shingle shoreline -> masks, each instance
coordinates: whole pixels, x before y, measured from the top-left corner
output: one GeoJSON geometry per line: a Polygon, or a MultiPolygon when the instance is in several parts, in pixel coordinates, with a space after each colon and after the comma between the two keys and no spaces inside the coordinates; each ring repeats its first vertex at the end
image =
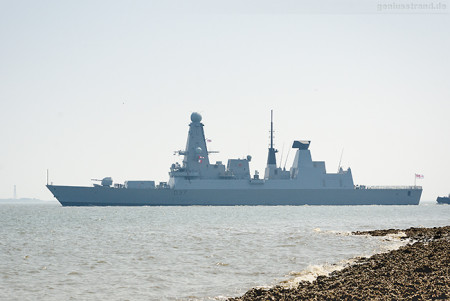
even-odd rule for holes
{"type": "Polygon", "coordinates": [[[411,228],[404,230],[395,229],[352,232],[356,235],[365,235],[382,236],[403,232],[407,235],[401,238],[412,240],[409,244],[387,253],[377,254],[370,257],[359,259],[356,264],[347,267],[339,271],[334,272],[327,276],[320,276],[312,283],[304,281],[294,288],[286,288],[279,285],[269,289],[257,288],[251,289],[241,297],[228,299],[233,301],[262,300],[450,300],[450,226],[430,228],[411,228]]]}

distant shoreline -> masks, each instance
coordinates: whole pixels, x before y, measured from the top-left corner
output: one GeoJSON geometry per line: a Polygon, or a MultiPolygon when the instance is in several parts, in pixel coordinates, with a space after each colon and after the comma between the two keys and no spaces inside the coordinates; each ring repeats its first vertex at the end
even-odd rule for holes
{"type": "Polygon", "coordinates": [[[0,199],[0,203],[53,203],[58,201],[56,200],[43,200],[32,198],[20,198],[16,199],[0,199]]]}
{"type": "Polygon", "coordinates": [[[276,286],[269,289],[254,288],[245,293],[242,297],[227,299],[231,301],[268,300],[309,300],[313,299],[324,300],[336,300],[343,299],[352,300],[385,299],[393,300],[398,299],[418,300],[443,299],[448,300],[450,296],[450,225],[445,227],[423,228],[411,228],[404,230],[396,229],[352,232],[356,235],[384,236],[401,232],[405,233],[404,239],[411,240],[407,245],[386,253],[377,254],[370,257],[360,259],[353,265],[332,273],[328,276],[320,276],[312,283],[304,281],[294,288],[287,288],[280,286],[276,286]]]}

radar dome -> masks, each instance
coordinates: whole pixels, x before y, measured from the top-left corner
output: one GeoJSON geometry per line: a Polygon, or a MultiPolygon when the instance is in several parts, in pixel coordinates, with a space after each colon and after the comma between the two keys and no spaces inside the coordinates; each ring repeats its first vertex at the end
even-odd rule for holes
{"type": "Polygon", "coordinates": [[[191,115],[191,121],[194,122],[201,122],[202,118],[202,117],[199,113],[195,112],[194,111],[191,115]]]}
{"type": "Polygon", "coordinates": [[[202,152],[202,151],[201,147],[197,147],[196,149],[196,153],[199,154],[203,153],[202,152]]]}

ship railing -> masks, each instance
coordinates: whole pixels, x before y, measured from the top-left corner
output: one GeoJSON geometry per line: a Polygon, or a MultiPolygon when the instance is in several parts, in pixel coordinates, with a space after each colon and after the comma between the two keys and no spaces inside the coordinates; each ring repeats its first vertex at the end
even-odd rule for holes
{"type": "Polygon", "coordinates": [[[359,189],[406,189],[412,190],[417,189],[422,189],[422,186],[364,186],[364,188],[362,188],[361,185],[359,189]]]}

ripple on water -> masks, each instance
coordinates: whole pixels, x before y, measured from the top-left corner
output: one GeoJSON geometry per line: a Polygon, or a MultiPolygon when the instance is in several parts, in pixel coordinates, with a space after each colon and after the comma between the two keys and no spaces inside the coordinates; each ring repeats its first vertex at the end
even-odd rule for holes
{"type": "Polygon", "coordinates": [[[55,206],[12,206],[0,211],[2,223],[0,230],[0,270],[1,276],[0,299],[9,300],[8,296],[16,296],[16,300],[70,300],[97,299],[126,300],[133,296],[132,300],[186,300],[190,296],[203,300],[223,296],[236,296],[255,286],[270,286],[293,278],[303,279],[315,274],[324,273],[337,268],[333,264],[352,257],[372,254],[399,242],[394,237],[389,241],[348,235],[348,231],[390,228],[406,228],[420,224],[427,226],[447,225],[450,209],[430,206],[356,207],[337,208],[324,206],[288,207],[208,207],[70,208],[55,206]],[[116,290],[111,298],[111,288],[116,290]]]}

